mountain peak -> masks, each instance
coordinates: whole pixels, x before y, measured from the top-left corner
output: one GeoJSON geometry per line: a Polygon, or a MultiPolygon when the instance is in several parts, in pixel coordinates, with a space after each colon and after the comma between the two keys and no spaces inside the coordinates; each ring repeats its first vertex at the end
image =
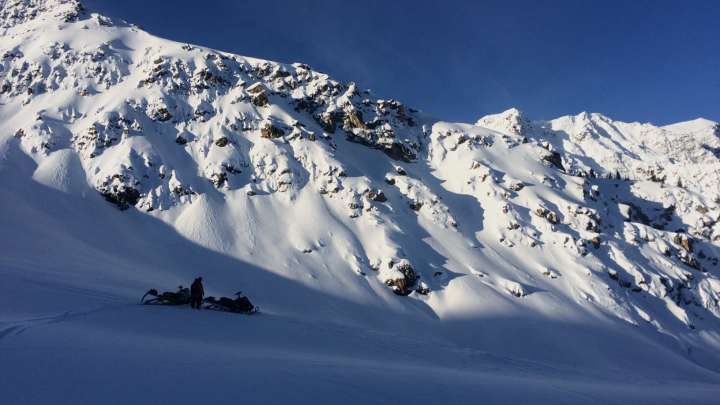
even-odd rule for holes
{"type": "Polygon", "coordinates": [[[488,115],[480,118],[474,125],[482,127],[517,136],[522,136],[527,129],[529,122],[523,115],[523,114],[518,108],[511,108],[500,113],[488,115]]]}
{"type": "Polygon", "coordinates": [[[5,0],[0,9],[0,28],[11,28],[32,21],[38,20],[53,19],[65,22],[74,22],[81,18],[85,13],[85,7],[77,0],[5,0]]]}

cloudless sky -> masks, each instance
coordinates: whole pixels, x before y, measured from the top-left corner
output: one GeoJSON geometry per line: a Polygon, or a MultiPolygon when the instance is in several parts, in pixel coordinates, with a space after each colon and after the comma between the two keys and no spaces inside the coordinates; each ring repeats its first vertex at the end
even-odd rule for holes
{"type": "Polygon", "coordinates": [[[720,1],[572,0],[457,1],[393,0],[258,0],[248,1],[196,0],[83,0],[94,10],[135,23],[155,35],[249,56],[285,62],[303,62],[342,81],[353,81],[382,98],[395,98],[442,119],[473,122],[482,115],[516,107],[535,119],[548,119],[585,110],[602,113],[616,119],[663,124],[702,117],[720,122],[720,1]]]}

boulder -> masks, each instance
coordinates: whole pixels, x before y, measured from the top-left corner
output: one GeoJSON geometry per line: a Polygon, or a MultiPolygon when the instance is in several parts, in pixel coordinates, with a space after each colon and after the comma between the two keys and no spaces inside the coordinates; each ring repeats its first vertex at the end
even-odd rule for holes
{"type": "Polygon", "coordinates": [[[419,211],[422,208],[423,204],[422,202],[418,201],[410,201],[409,205],[411,209],[415,211],[419,211]]]}
{"type": "Polygon", "coordinates": [[[523,182],[519,181],[514,181],[510,183],[509,188],[511,190],[515,192],[519,192],[521,190],[525,187],[525,184],[523,182]]]}
{"type": "Polygon", "coordinates": [[[265,121],[262,125],[260,129],[261,135],[263,138],[272,139],[278,138],[284,136],[284,131],[270,122],[265,121]]]}
{"type": "Polygon", "coordinates": [[[537,216],[544,218],[549,222],[552,224],[557,224],[559,221],[556,213],[551,211],[546,208],[542,207],[538,207],[534,212],[537,216]]]}
{"type": "Polygon", "coordinates": [[[163,107],[158,109],[155,113],[153,117],[156,120],[163,122],[170,120],[172,117],[172,115],[167,108],[163,107]]]}
{"type": "Polygon", "coordinates": [[[410,294],[415,286],[419,277],[417,275],[413,268],[407,260],[401,260],[399,263],[395,264],[390,263],[391,267],[402,275],[402,277],[387,280],[385,284],[392,288],[397,295],[405,296],[410,294]]]}
{"type": "Polygon", "coordinates": [[[382,190],[372,190],[368,192],[368,198],[373,201],[380,202],[386,202],[387,198],[382,190]]]}

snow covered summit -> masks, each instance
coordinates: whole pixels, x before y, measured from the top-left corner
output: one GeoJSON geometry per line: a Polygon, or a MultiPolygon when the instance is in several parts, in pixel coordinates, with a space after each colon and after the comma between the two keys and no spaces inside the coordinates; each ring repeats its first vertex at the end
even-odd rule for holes
{"type": "MultiPolygon", "coordinates": [[[[348,334],[340,326],[387,333],[361,332],[368,344],[358,356],[386,356],[372,348],[391,342],[431,362],[444,357],[454,371],[467,348],[556,367],[561,378],[575,374],[572,364],[596,365],[603,379],[620,369],[632,375],[695,379],[711,385],[718,383],[720,333],[720,124],[702,119],[666,126],[618,122],[597,113],[534,122],[515,109],[481,118],[474,124],[443,122],[391,99],[381,99],[351,83],[342,83],[301,63],[285,64],[241,56],[155,37],[128,23],[90,12],[76,0],[5,0],[0,11],[0,185],[2,238],[0,266],[8,281],[0,291],[49,289],[53,302],[17,300],[3,306],[0,340],[61,307],[74,315],[91,302],[104,311],[118,311],[120,303],[133,302],[148,286],[175,287],[201,272],[217,295],[239,284],[277,322],[257,321],[259,327],[296,322],[329,322],[339,342],[348,334]]],[[[498,361],[473,354],[473,367],[498,361]]],[[[90,315],[90,327],[112,332],[117,326],[98,325],[90,315]]],[[[134,317],[120,317],[129,329],[134,317]]],[[[267,339],[260,332],[254,345],[267,339]]]]}

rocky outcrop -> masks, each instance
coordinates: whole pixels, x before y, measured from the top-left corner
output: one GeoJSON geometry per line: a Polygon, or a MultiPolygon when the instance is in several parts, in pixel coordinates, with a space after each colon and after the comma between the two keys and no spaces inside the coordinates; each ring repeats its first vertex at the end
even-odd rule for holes
{"type": "Polygon", "coordinates": [[[98,188],[98,190],[103,197],[109,202],[113,203],[121,210],[125,210],[132,206],[135,206],[139,200],[141,195],[140,192],[131,185],[127,184],[128,180],[124,175],[114,175],[103,182],[98,188]]]}
{"type": "Polygon", "coordinates": [[[534,212],[538,217],[545,218],[548,222],[552,224],[556,224],[559,222],[558,217],[556,213],[544,207],[537,207],[534,212]]]}
{"type": "Polygon", "coordinates": [[[284,136],[284,131],[280,128],[274,124],[266,121],[261,125],[260,129],[261,137],[269,139],[275,139],[284,136]]]}
{"type": "MultiPolygon", "coordinates": [[[[396,263],[390,262],[389,264],[393,272],[397,274],[397,277],[386,280],[386,285],[390,287],[396,294],[405,296],[410,294],[416,286],[418,280],[418,276],[413,268],[408,261],[403,259],[396,263]]],[[[430,291],[423,291],[424,294],[430,291]]]]}
{"type": "Polygon", "coordinates": [[[266,88],[262,84],[258,82],[251,86],[246,89],[247,93],[250,94],[251,101],[255,106],[262,107],[269,105],[269,101],[266,88]]]}

